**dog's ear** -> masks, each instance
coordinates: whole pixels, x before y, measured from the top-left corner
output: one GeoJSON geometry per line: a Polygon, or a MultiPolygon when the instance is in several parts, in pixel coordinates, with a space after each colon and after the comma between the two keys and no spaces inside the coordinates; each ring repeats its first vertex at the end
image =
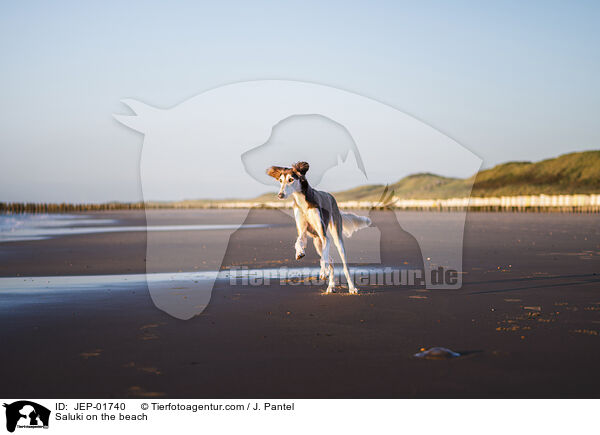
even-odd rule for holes
{"type": "Polygon", "coordinates": [[[293,165],[293,167],[294,169],[304,176],[309,169],[309,164],[306,162],[298,162],[293,165]]]}
{"type": "Polygon", "coordinates": [[[280,177],[282,172],[285,168],[277,166],[271,166],[271,167],[267,169],[266,174],[278,180],[280,177]]]}

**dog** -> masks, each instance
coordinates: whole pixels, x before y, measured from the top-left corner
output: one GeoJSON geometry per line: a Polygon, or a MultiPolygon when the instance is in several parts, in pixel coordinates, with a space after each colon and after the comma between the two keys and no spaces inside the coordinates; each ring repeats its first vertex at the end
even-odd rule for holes
{"type": "Polygon", "coordinates": [[[278,198],[283,200],[291,196],[293,200],[293,207],[298,235],[295,245],[297,261],[305,256],[305,249],[308,235],[313,238],[315,248],[320,257],[320,279],[329,278],[326,294],[332,293],[334,288],[334,270],[330,254],[331,241],[335,243],[342,261],[343,269],[348,285],[350,294],[357,294],[358,290],[355,286],[348,270],[342,234],[349,238],[355,231],[371,226],[370,218],[350,213],[340,212],[336,199],[329,193],[313,189],[305,178],[310,165],[306,162],[298,162],[289,167],[271,166],[265,173],[279,181],[280,187],[278,198]]]}

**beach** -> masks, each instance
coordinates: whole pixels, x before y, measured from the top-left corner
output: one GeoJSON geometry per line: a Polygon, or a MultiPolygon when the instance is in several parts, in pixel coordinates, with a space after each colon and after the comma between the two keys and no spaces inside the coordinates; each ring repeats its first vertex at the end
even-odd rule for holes
{"type": "MultiPolygon", "coordinates": [[[[151,221],[164,227],[153,234],[140,230],[148,222],[143,210],[77,214],[89,226],[119,226],[119,232],[79,232],[0,243],[0,334],[4,348],[0,374],[0,395],[5,397],[70,398],[515,398],[598,397],[600,350],[600,233],[597,214],[539,213],[468,213],[465,225],[461,289],[427,290],[423,285],[405,286],[383,285],[361,286],[361,294],[352,296],[342,289],[334,295],[322,295],[325,285],[289,285],[273,279],[268,285],[232,285],[228,279],[217,280],[207,307],[191,320],[180,320],[156,308],[144,282],[103,282],[100,276],[145,275],[148,233],[164,254],[153,273],[198,273],[239,268],[318,267],[318,259],[311,243],[303,260],[294,260],[295,225],[293,219],[281,210],[251,210],[242,228],[232,234],[223,261],[205,260],[212,243],[222,238],[223,231],[210,225],[236,225],[242,210],[152,210],[151,221]],[[84,287],[55,286],[49,290],[2,286],[1,278],[89,276],[84,287]],[[448,347],[462,356],[446,360],[421,360],[412,355],[433,346],[448,347]],[[191,224],[190,230],[168,228],[191,224]]],[[[406,269],[424,268],[418,241],[396,224],[393,212],[379,211],[372,217],[378,227],[387,228],[379,246],[381,265],[401,264],[406,269]]],[[[404,221],[442,227],[453,213],[401,212],[404,221]]],[[[370,232],[358,233],[348,245],[358,259],[372,257],[367,246],[370,232]]]]}

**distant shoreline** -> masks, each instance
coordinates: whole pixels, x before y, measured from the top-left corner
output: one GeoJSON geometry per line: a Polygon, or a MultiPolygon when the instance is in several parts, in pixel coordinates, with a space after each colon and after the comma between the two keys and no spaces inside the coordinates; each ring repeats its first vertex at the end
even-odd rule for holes
{"type": "MultiPolygon", "coordinates": [[[[538,212],[600,213],[600,150],[571,153],[534,163],[528,162],[508,162],[479,172],[473,176],[465,179],[445,177],[429,173],[420,173],[407,176],[392,184],[385,185],[375,184],[361,186],[342,191],[332,192],[341,208],[352,209],[387,209],[421,211],[431,211],[538,212]]],[[[277,201],[275,191],[250,199],[205,199],[172,201],[122,202],[109,202],[98,204],[43,203],[16,203],[0,202],[0,213],[55,213],[124,210],[165,209],[212,209],[291,208],[291,201],[277,201]]]]}
{"type": "MultiPolygon", "coordinates": [[[[405,199],[394,196],[384,204],[377,201],[339,201],[339,207],[345,209],[390,209],[397,210],[443,212],[448,211],[509,212],[552,212],[575,213],[600,213],[600,194],[574,194],[572,195],[530,195],[491,197],[469,197],[442,199],[405,199]]],[[[160,202],[145,202],[125,203],[115,202],[95,204],[43,203],[10,203],[0,202],[0,213],[57,213],[126,210],[167,209],[235,209],[263,208],[268,209],[291,208],[291,201],[232,200],[190,200],[188,201],[160,202]]]]}

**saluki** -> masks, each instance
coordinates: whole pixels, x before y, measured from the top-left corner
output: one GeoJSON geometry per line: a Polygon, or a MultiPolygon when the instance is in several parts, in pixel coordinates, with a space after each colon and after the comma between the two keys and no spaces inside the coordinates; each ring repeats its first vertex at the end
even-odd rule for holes
{"type": "Polygon", "coordinates": [[[294,213],[298,235],[295,245],[297,261],[305,256],[307,234],[311,236],[316,250],[320,257],[320,279],[324,280],[328,275],[329,279],[328,286],[325,293],[332,293],[335,284],[333,263],[330,256],[331,240],[335,243],[341,258],[350,294],[357,294],[358,290],[355,286],[348,270],[342,233],[349,238],[353,232],[371,225],[371,220],[367,217],[361,216],[351,213],[341,212],[334,197],[329,193],[313,189],[309,184],[305,176],[310,166],[307,162],[296,162],[291,168],[272,166],[267,170],[267,174],[280,182],[280,189],[277,196],[282,200],[292,196],[294,213]]]}

